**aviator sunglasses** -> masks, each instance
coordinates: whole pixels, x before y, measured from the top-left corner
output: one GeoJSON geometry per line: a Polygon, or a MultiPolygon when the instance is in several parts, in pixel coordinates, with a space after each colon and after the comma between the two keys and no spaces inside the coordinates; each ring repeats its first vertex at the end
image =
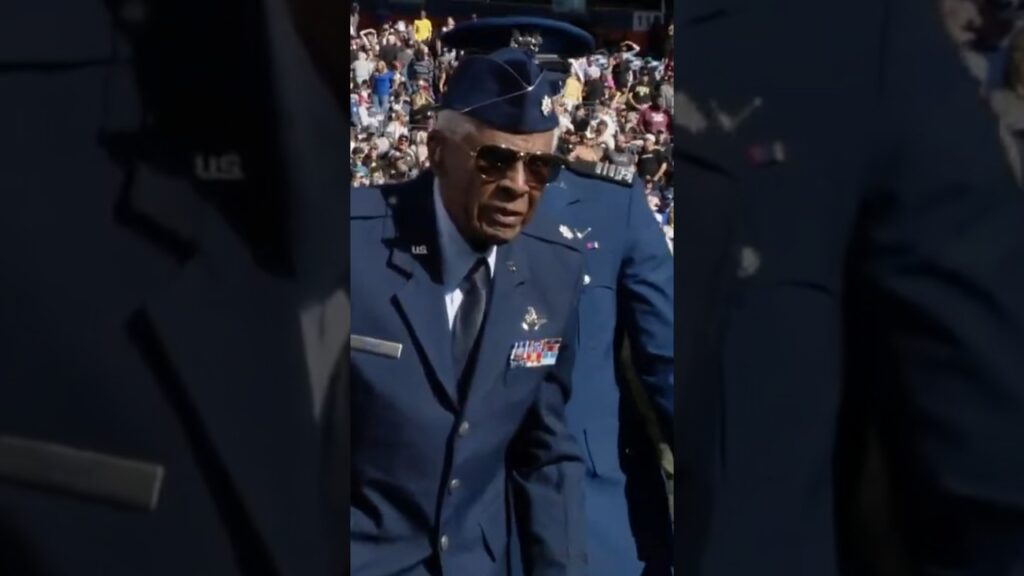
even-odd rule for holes
{"type": "Polygon", "coordinates": [[[562,157],[552,153],[534,152],[524,152],[496,144],[484,144],[473,150],[455,139],[449,139],[467,151],[474,160],[475,168],[481,176],[488,180],[498,180],[503,178],[522,161],[528,184],[535,186],[546,186],[556,179],[565,161],[562,157]]]}

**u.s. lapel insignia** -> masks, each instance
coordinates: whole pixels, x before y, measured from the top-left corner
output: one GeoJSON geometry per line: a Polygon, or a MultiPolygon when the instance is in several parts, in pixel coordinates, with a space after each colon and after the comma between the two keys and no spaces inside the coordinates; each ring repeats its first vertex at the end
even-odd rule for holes
{"type": "Polygon", "coordinates": [[[417,255],[427,255],[428,251],[426,245],[414,245],[411,249],[412,254],[417,255]]]}
{"type": "Polygon", "coordinates": [[[523,367],[527,368],[549,366],[553,366],[556,362],[561,342],[561,338],[521,341],[514,343],[509,360],[510,368],[516,368],[523,367]]]}
{"type": "Polygon", "coordinates": [[[674,119],[677,126],[681,127],[694,134],[701,134],[707,127],[709,123],[697,104],[684,92],[678,90],[675,94],[675,108],[677,113],[674,119]]]}
{"type": "Polygon", "coordinates": [[[568,226],[564,225],[559,225],[559,231],[566,239],[571,240],[574,238],[573,232],[568,226]]]}
{"type": "Polygon", "coordinates": [[[735,115],[731,116],[721,110],[716,101],[711,101],[711,107],[716,120],[720,128],[725,132],[730,134],[735,132],[744,121],[757,109],[762,106],[763,102],[761,98],[757,97],[735,115]]]}
{"type": "Polygon", "coordinates": [[[539,316],[534,307],[530,306],[527,310],[521,325],[525,331],[538,330],[541,326],[547,322],[547,319],[539,316]]]}
{"type": "Polygon", "coordinates": [[[542,113],[545,117],[550,116],[553,108],[551,98],[548,96],[543,96],[541,103],[541,109],[542,113]]]}
{"type": "Polygon", "coordinates": [[[581,231],[574,229],[573,230],[573,231],[578,239],[583,239],[586,235],[590,233],[591,229],[592,228],[587,228],[587,229],[581,232],[581,231]]]}

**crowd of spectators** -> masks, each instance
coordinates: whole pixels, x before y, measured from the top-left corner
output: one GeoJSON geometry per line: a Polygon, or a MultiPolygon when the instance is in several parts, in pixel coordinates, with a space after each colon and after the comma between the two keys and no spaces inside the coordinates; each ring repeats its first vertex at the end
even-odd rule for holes
{"type": "MultiPolygon", "coordinates": [[[[351,174],[353,186],[374,186],[413,178],[429,167],[426,140],[433,121],[434,106],[446,88],[446,80],[458,64],[459,53],[443,46],[439,36],[456,25],[454,19],[433,20],[424,12],[410,23],[399,19],[385,23],[377,29],[360,26],[358,5],[353,6],[350,30],[353,59],[351,66],[351,174]]],[[[562,96],[552,104],[560,119],[558,151],[568,161],[581,160],[607,162],[617,166],[633,168],[644,183],[650,207],[670,238],[672,234],[672,175],[671,132],[673,108],[672,57],[656,58],[628,40],[610,50],[602,50],[571,62],[572,72],[566,80],[562,96]]]]}
{"type": "Polygon", "coordinates": [[[948,33],[960,52],[960,56],[971,75],[978,83],[980,95],[991,107],[999,122],[1001,136],[1009,163],[1019,182],[1024,174],[1024,3],[1020,0],[940,0],[941,13],[948,33]]]}

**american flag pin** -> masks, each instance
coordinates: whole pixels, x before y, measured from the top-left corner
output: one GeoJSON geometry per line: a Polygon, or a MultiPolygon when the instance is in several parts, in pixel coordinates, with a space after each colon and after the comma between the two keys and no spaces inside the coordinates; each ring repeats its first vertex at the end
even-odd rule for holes
{"type": "Polygon", "coordinates": [[[585,247],[589,250],[594,250],[599,248],[599,244],[596,240],[592,242],[587,242],[585,247]]]}

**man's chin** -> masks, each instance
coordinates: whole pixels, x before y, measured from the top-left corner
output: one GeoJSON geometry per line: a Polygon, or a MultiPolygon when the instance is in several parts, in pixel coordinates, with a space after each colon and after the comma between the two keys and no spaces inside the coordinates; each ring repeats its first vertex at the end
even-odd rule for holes
{"type": "Polygon", "coordinates": [[[482,231],[483,239],[490,245],[500,245],[505,244],[513,240],[522,230],[522,225],[513,227],[505,226],[491,226],[485,227],[482,231]]]}

